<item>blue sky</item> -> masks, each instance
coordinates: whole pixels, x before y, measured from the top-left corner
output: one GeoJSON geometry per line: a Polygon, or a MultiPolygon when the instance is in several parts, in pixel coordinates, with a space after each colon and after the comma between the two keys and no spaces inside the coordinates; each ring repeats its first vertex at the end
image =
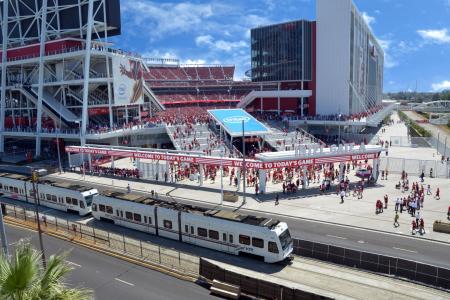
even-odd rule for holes
{"type": "MultiPolygon", "coordinates": [[[[315,0],[233,0],[225,1],[203,0],[180,1],[148,0],[121,0],[122,18],[122,36],[111,39],[117,46],[129,51],[134,51],[149,57],[174,58],[180,59],[182,63],[236,64],[236,77],[241,78],[246,70],[250,69],[250,29],[257,26],[305,18],[315,20],[315,0]]],[[[354,0],[358,8],[365,16],[385,51],[385,91],[403,91],[416,89],[416,81],[418,91],[437,91],[450,88],[450,0],[354,0]]]]}

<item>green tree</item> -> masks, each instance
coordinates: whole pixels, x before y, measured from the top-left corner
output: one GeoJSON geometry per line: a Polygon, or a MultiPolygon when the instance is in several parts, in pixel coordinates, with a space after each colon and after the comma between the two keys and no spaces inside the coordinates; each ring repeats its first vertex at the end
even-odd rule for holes
{"type": "Polygon", "coordinates": [[[92,291],[86,289],[70,288],[66,284],[64,279],[72,269],[65,261],[67,254],[57,255],[52,255],[48,261],[45,269],[42,265],[40,253],[31,246],[29,242],[25,241],[20,241],[15,249],[13,257],[8,258],[2,255],[0,258],[0,299],[9,300],[81,300],[92,299],[92,291]]]}

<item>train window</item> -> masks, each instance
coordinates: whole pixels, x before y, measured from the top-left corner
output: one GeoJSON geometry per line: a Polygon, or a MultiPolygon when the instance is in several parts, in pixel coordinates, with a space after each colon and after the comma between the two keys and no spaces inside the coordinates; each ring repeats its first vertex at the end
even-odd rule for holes
{"type": "Polygon", "coordinates": [[[106,206],[106,213],[111,214],[113,214],[113,208],[110,206],[106,206]]]}
{"type": "Polygon", "coordinates": [[[151,224],[152,224],[152,219],[149,215],[148,219],[148,223],[151,224]]]}
{"type": "Polygon", "coordinates": [[[57,197],[54,195],[52,195],[52,201],[57,202],[57,197]]]}
{"type": "Polygon", "coordinates": [[[51,195],[50,194],[46,194],[46,200],[51,201],[51,195]]]}
{"type": "Polygon", "coordinates": [[[264,248],[264,243],[263,239],[256,238],[252,237],[252,246],[260,248],[264,248]]]}
{"type": "Polygon", "coordinates": [[[214,230],[209,230],[209,238],[217,240],[219,240],[219,232],[214,230]]]}
{"type": "Polygon", "coordinates": [[[78,205],[78,200],[74,198],[72,198],[72,204],[76,206],[78,205]]]}
{"type": "Polygon", "coordinates": [[[223,233],[223,241],[226,241],[227,240],[227,236],[226,233],[223,233]]]}
{"type": "Polygon", "coordinates": [[[147,223],[147,216],[144,216],[144,223],[147,223]]]}
{"type": "Polygon", "coordinates": [[[239,235],[239,243],[245,245],[250,245],[250,237],[245,235],[239,235]]]}
{"type": "Polygon", "coordinates": [[[14,187],[14,193],[17,193],[15,194],[19,193],[18,188],[16,187],[14,187]]]}
{"type": "Polygon", "coordinates": [[[92,205],[92,210],[95,211],[97,211],[97,205],[95,204],[92,205]]]}
{"type": "Polygon", "coordinates": [[[126,219],[128,219],[132,220],[133,218],[133,214],[131,212],[127,212],[126,210],[125,215],[126,219]]]}
{"type": "Polygon", "coordinates": [[[70,197],[66,197],[66,202],[67,204],[71,204],[71,202],[72,202],[70,197]]]}
{"type": "Polygon", "coordinates": [[[166,220],[164,220],[163,223],[163,225],[165,228],[172,229],[172,221],[166,220]]]}
{"type": "Polygon", "coordinates": [[[99,204],[99,211],[104,212],[105,212],[105,205],[101,204],[99,204]]]}
{"type": "Polygon", "coordinates": [[[123,211],[120,211],[120,217],[124,218],[123,217],[123,211]]]}
{"type": "Polygon", "coordinates": [[[277,245],[275,242],[270,242],[269,240],[268,245],[268,251],[272,253],[279,253],[277,245]]]}
{"type": "Polygon", "coordinates": [[[191,234],[194,234],[194,228],[192,225],[190,228],[191,234]]]}
{"type": "Polygon", "coordinates": [[[134,213],[134,221],[139,222],[143,221],[142,220],[142,218],[140,214],[134,213]]]}
{"type": "Polygon", "coordinates": [[[85,205],[83,201],[79,201],[80,208],[84,209],[85,207],[85,205]]]}
{"type": "Polygon", "coordinates": [[[91,205],[93,197],[91,194],[90,196],[86,196],[85,199],[86,203],[88,206],[91,205]]]}
{"type": "Polygon", "coordinates": [[[3,187],[1,183],[0,184],[0,189],[4,188],[3,187]]]}
{"type": "Polygon", "coordinates": [[[199,228],[201,227],[197,228],[197,233],[198,235],[203,237],[207,237],[207,230],[203,228],[199,228]]]}
{"type": "Polygon", "coordinates": [[[119,210],[116,210],[116,216],[119,217],[119,210]]]}
{"type": "Polygon", "coordinates": [[[185,225],[185,233],[189,233],[189,226],[187,225],[185,225]]]}
{"type": "Polygon", "coordinates": [[[233,236],[231,233],[229,236],[229,242],[232,243],[233,243],[233,236]]]}

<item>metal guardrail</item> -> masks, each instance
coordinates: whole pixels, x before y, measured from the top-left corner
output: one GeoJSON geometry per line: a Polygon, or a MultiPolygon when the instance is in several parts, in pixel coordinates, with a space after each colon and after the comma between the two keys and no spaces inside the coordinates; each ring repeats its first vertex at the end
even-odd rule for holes
{"type": "MultiPolygon", "coordinates": [[[[130,238],[122,234],[114,233],[91,226],[71,221],[67,219],[51,216],[40,213],[41,227],[44,232],[55,232],[68,238],[75,239],[94,244],[98,247],[114,252],[120,255],[130,256],[143,262],[147,262],[176,270],[184,274],[194,276],[198,276],[199,272],[199,257],[194,255],[185,253],[177,250],[164,247],[141,240],[130,238]]],[[[5,204],[6,208],[6,212],[5,216],[12,218],[18,221],[37,223],[36,212],[27,210],[20,206],[5,204]]]]}
{"type": "Polygon", "coordinates": [[[401,278],[406,278],[421,283],[450,290],[450,269],[443,268],[413,261],[372,253],[319,243],[306,240],[294,239],[294,254],[333,263],[393,276],[401,278]]]}

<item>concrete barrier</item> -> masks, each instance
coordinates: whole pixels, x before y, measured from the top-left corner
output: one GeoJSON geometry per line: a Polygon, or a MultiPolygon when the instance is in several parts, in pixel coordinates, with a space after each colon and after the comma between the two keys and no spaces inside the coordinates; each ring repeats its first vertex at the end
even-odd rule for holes
{"type": "Polygon", "coordinates": [[[439,221],[435,221],[433,224],[433,231],[445,233],[450,234],[450,223],[446,222],[439,221]]]}
{"type": "Polygon", "coordinates": [[[257,278],[247,276],[230,271],[202,258],[200,261],[200,268],[199,272],[201,276],[213,285],[214,285],[214,281],[219,281],[231,285],[240,287],[240,292],[243,294],[265,299],[282,299],[284,300],[309,299],[313,300],[318,299],[326,300],[331,298],[322,295],[318,295],[313,293],[281,285],[257,278]]]}

